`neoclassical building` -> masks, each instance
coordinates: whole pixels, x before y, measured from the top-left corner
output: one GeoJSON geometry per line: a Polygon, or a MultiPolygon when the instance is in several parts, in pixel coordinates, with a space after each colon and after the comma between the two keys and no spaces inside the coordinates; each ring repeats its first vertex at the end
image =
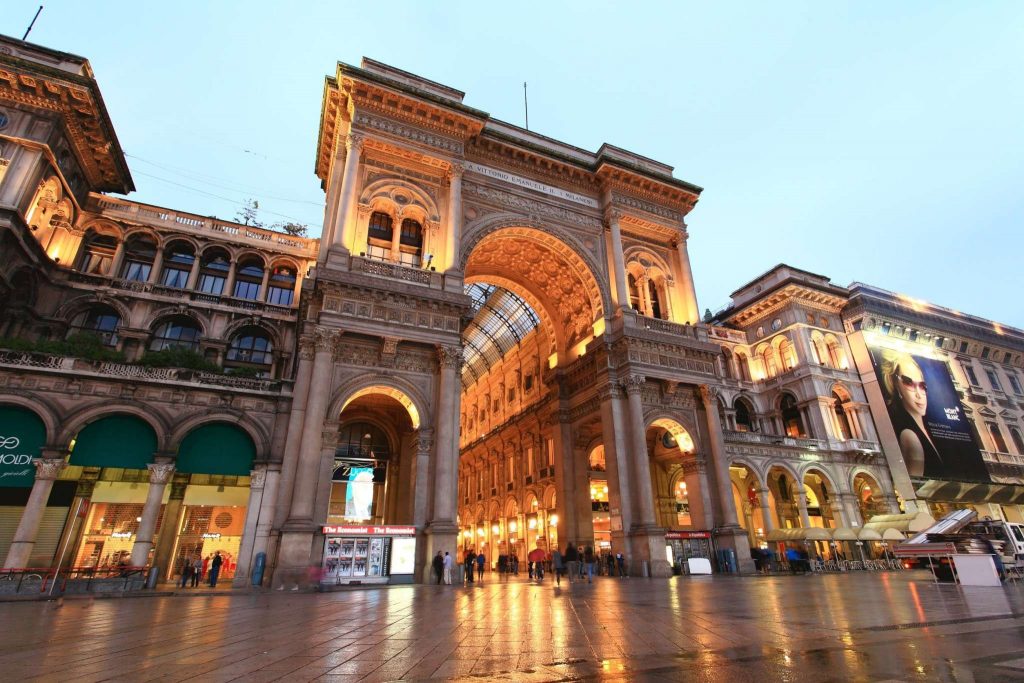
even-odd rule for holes
{"type": "Polygon", "coordinates": [[[592,153],[511,125],[465,105],[462,92],[374,61],[339,65],[325,83],[315,168],[325,193],[325,223],[317,240],[124,200],[133,183],[87,60],[8,38],[0,40],[0,252],[8,265],[0,275],[0,553],[7,567],[154,565],[172,579],[184,559],[220,551],[235,582],[244,584],[257,563],[283,581],[316,564],[341,581],[423,580],[435,553],[473,548],[491,557],[576,542],[625,555],[632,573],[670,574],[666,546],[689,533],[696,542],[677,552],[735,551],[741,571],[773,527],[855,527],[914,498],[889,469],[844,316],[858,292],[783,265],[734,293],[732,305],[711,320],[701,321],[690,268],[686,219],[702,189],[673,175],[673,167],[607,144],[592,153]]]}

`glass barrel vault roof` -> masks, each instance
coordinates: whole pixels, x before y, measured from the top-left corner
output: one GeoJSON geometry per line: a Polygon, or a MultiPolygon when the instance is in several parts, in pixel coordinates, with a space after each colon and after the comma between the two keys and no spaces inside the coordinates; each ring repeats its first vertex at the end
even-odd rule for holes
{"type": "Polygon", "coordinates": [[[471,297],[474,316],[463,332],[465,364],[463,368],[462,379],[464,387],[468,387],[485,374],[487,370],[539,326],[539,317],[522,298],[503,288],[485,283],[474,283],[465,286],[465,293],[471,297]]]}

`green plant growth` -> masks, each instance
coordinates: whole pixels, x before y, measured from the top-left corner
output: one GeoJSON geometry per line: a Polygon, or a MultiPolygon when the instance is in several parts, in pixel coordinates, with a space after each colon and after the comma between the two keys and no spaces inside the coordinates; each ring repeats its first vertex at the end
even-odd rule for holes
{"type": "Polygon", "coordinates": [[[87,332],[77,332],[62,340],[31,340],[15,338],[0,338],[0,348],[16,351],[66,356],[90,360],[105,361],[124,361],[124,355],[104,344],[103,339],[99,335],[87,332]]]}
{"type": "Polygon", "coordinates": [[[173,368],[182,368],[208,372],[221,373],[222,369],[217,365],[207,360],[200,354],[192,350],[184,348],[170,348],[164,350],[147,352],[140,361],[141,365],[148,367],[173,368]]]}

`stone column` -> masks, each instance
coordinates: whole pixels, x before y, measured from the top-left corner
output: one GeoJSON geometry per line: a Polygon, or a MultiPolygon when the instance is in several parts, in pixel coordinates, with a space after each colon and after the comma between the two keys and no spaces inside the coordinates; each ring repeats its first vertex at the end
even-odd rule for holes
{"type": "Polygon", "coordinates": [[[337,249],[344,253],[349,253],[349,244],[352,240],[354,225],[349,220],[349,216],[356,201],[356,186],[360,156],[364,140],[362,135],[358,133],[350,133],[346,140],[347,151],[342,182],[341,195],[335,220],[333,232],[333,248],[337,249]]]}
{"type": "Polygon", "coordinates": [[[269,575],[269,566],[270,558],[268,550],[269,540],[273,526],[275,510],[274,506],[277,496],[281,479],[281,472],[276,465],[270,465],[266,471],[264,490],[255,529],[255,535],[253,547],[253,562],[259,553],[266,553],[268,566],[263,580],[266,582],[269,575]]]}
{"type": "Polygon", "coordinates": [[[32,460],[36,470],[34,483],[4,563],[4,568],[24,568],[28,563],[32,553],[39,528],[53,484],[66,464],[58,448],[43,448],[43,457],[32,460]]]}
{"type": "Polygon", "coordinates": [[[621,215],[620,211],[612,210],[607,212],[606,216],[611,235],[611,245],[613,264],[613,272],[616,297],[619,308],[628,309],[630,304],[628,291],[620,226],[619,222],[621,215]]]}
{"type": "Polygon", "coordinates": [[[463,217],[462,202],[462,178],[465,168],[464,164],[457,162],[451,162],[448,172],[449,187],[447,231],[445,246],[445,270],[454,270],[458,268],[463,217]]]}
{"type": "Polygon", "coordinates": [[[160,281],[160,272],[162,267],[163,257],[163,248],[158,244],[150,275],[148,282],[152,284],[158,284],[160,281]]]}
{"type": "Polygon", "coordinates": [[[714,523],[712,511],[712,503],[707,475],[707,464],[699,458],[689,463],[684,464],[684,478],[687,485],[687,496],[690,512],[691,524],[694,528],[710,530],[714,527],[714,523]]]}
{"type": "MultiPolygon", "coordinates": [[[[463,349],[459,346],[438,346],[439,372],[436,421],[435,460],[433,470],[433,496],[432,515],[425,531],[426,535],[425,558],[431,558],[439,551],[455,552],[458,530],[456,523],[458,466],[459,449],[457,439],[461,390],[458,374],[463,362],[463,349]]],[[[430,567],[425,565],[420,573],[428,582],[430,567]]]]}
{"type": "Polygon", "coordinates": [[[420,530],[424,529],[427,522],[430,494],[429,480],[430,454],[434,446],[433,429],[421,427],[417,435],[414,478],[413,507],[413,524],[420,530]]]}
{"type": "Polygon", "coordinates": [[[625,542],[625,535],[631,528],[633,521],[633,500],[626,434],[626,426],[620,388],[616,381],[611,381],[600,391],[601,407],[601,421],[609,490],[610,528],[614,552],[622,552],[628,557],[632,552],[625,542]]]}
{"type": "Polygon", "coordinates": [[[130,565],[136,567],[147,566],[149,557],[149,553],[153,546],[153,540],[162,505],[163,497],[166,485],[170,480],[174,470],[174,462],[163,461],[146,465],[150,474],[147,495],[131,553],[130,565]]]}
{"type": "Polygon", "coordinates": [[[125,244],[124,239],[118,242],[111,264],[110,271],[107,275],[115,278],[120,277],[120,270],[124,261],[125,249],[125,244]]]}
{"type": "Polygon", "coordinates": [[[256,532],[256,528],[261,515],[264,496],[267,470],[265,465],[256,465],[250,473],[250,491],[242,537],[239,550],[235,573],[231,584],[237,587],[246,585],[252,566],[256,532]]]}
{"type": "Polygon", "coordinates": [[[295,476],[302,439],[302,432],[308,399],[316,346],[314,337],[305,336],[300,339],[299,348],[299,358],[291,408],[288,418],[287,433],[280,474],[280,485],[277,490],[273,523],[277,528],[285,521],[290,510],[295,476]]]}
{"type": "Polygon", "coordinates": [[[229,269],[222,294],[223,296],[234,297],[234,286],[236,277],[237,261],[232,257],[229,264],[229,269]]]}
{"type": "Polygon", "coordinates": [[[770,502],[770,492],[768,488],[759,488],[757,492],[761,509],[765,534],[766,535],[776,528],[776,524],[770,502]]]}
{"type": "Polygon", "coordinates": [[[269,264],[264,267],[262,279],[257,299],[262,302],[266,301],[268,293],[268,286],[270,274],[270,268],[269,264]]]}
{"type": "Polygon", "coordinates": [[[837,527],[852,527],[846,511],[841,501],[835,498],[833,498],[830,502],[831,509],[833,514],[833,519],[837,527]]]}
{"type": "Polygon", "coordinates": [[[683,316],[686,322],[696,324],[700,322],[700,317],[693,278],[687,248],[688,233],[684,227],[679,233],[675,241],[680,263],[680,271],[677,279],[683,292],[684,305],[683,316]]]}
{"type": "Polygon", "coordinates": [[[646,429],[643,415],[642,390],[645,380],[644,376],[631,375],[624,382],[628,403],[630,446],[635,475],[633,492],[636,503],[635,516],[638,523],[643,526],[655,526],[655,519],[652,484],[646,438],[646,429]]]}
{"type": "MultiPolygon", "coordinates": [[[[571,418],[568,410],[558,410],[552,421],[557,512],[557,536],[559,541],[580,538],[575,505],[577,493],[576,484],[576,474],[574,464],[571,418]]],[[[546,527],[545,534],[549,534],[546,527]]]]}
{"type": "Polygon", "coordinates": [[[746,531],[739,525],[729,472],[728,458],[718,408],[717,390],[708,385],[700,385],[700,395],[704,409],[709,441],[709,448],[716,481],[722,525],[715,529],[719,548],[731,548],[735,551],[739,572],[753,571],[753,564],[750,554],[749,541],[746,531]]]}
{"type": "Polygon", "coordinates": [[[802,528],[811,528],[809,517],[806,492],[801,482],[795,485],[795,495],[802,528]]]}
{"type": "Polygon", "coordinates": [[[199,253],[196,253],[185,288],[190,291],[195,290],[198,280],[201,268],[201,258],[199,253]]]}
{"type": "Polygon", "coordinates": [[[181,566],[176,566],[177,559],[172,555],[177,534],[181,527],[184,510],[183,501],[186,491],[189,478],[188,474],[177,473],[172,479],[170,484],[171,488],[168,501],[164,509],[162,528],[167,531],[160,534],[155,545],[153,565],[159,568],[161,580],[173,580],[180,575],[181,566]]]}

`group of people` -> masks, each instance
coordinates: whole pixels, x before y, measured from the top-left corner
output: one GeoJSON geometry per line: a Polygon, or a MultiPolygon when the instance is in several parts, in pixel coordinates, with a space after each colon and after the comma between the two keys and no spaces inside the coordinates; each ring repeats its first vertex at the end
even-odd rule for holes
{"type": "MultiPolygon", "coordinates": [[[[542,582],[546,571],[553,572],[558,586],[562,577],[567,577],[570,583],[577,581],[592,583],[594,575],[603,573],[609,576],[626,577],[625,559],[622,553],[598,555],[591,546],[577,547],[570,541],[563,552],[557,548],[550,552],[537,548],[527,554],[528,579],[542,582]]],[[[465,584],[482,582],[487,564],[486,556],[471,549],[466,551],[461,563],[463,572],[462,577],[465,584]]],[[[450,553],[438,551],[432,561],[432,569],[437,584],[451,585],[453,581],[453,572],[456,562],[450,553]]],[[[502,578],[519,575],[519,557],[513,553],[499,555],[497,559],[497,570],[502,578]]]]}
{"type": "Polygon", "coordinates": [[[200,554],[196,554],[194,558],[187,556],[183,558],[182,563],[180,587],[184,588],[188,586],[197,587],[204,577],[209,587],[216,587],[218,578],[225,560],[218,551],[204,558],[200,554]]]}

